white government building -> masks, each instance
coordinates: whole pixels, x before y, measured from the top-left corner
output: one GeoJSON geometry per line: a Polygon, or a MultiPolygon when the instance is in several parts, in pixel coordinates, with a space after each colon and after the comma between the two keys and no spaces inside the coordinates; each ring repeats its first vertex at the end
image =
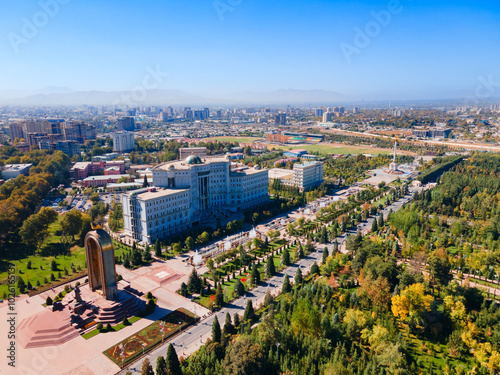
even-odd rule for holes
{"type": "Polygon", "coordinates": [[[233,163],[226,157],[210,158],[203,160],[198,156],[192,155],[183,160],[164,163],[153,168],[153,187],[136,190],[130,193],[122,195],[125,234],[144,243],[154,243],[158,238],[162,239],[185,230],[193,225],[213,223],[219,215],[223,217],[226,212],[233,212],[263,203],[269,199],[268,188],[268,171],[259,167],[251,168],[233,163]]]}

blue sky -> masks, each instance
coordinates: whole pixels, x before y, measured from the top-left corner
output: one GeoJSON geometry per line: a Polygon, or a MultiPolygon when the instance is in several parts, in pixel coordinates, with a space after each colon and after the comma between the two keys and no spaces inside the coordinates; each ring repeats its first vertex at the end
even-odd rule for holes
{"type": "Polygon", "coordinates": [[[403,0],[391,8],[390,1],[337,1],[315,0],[309,1],[215,0],[169,0],[140,2],[135,0],[44,0],[40,2],[21,0],[3,0],[0,27],[0,89],[38,89],[49,86],[69,87],[74,90],[129,90],[141,82],[148,67],[159,67],[169,74],[160,87],[210,95],[246,91],[268,91],[280,89],[319,89],[336,91],[345,95],[361,99],[424,99],[461,97],[472,93],[478,84],[479,77],[493,75],[494,81],[500,81],[500,5],[493,1],[451,1],[403,0]],[[356,28],[365,32],[371,25],[373,33],[365,47],[355,43],[356,28]],[[373,12],[386,14],[393,8],[397,9],[387,24],[376,28],[373,12]],[[57,2],[59,9],[44,19],[41,3],[57,2]],[[39,25],[33,35],[23,33],[22,27],[26,19],[39,25]],[[348,45],[357,49],[347,60],[341,47],[348,45]],[[226,10],[221,18],[214,4],[226,10]]]}

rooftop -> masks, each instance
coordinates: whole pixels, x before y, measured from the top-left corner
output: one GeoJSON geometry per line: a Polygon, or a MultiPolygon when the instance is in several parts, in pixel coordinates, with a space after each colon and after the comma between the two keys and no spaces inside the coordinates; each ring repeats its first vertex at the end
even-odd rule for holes
{"type": "Polygon", "coordinates": [[[11,170],[10,171],[20,170],[31,167],[33,165],[30,163],[26,164],[6,164],[3,169],[5,171],[11,170]]]}
{"type": "Polygon", "coordinates": [[[137,194],[137,198],[143,200],[147,200],[159,198],[167,196],[176,195],[180,193],[188,193],[190,189],[160,189],[152,188],[154,189],[149,189],[150,191],[143,192],[137,194]]]}

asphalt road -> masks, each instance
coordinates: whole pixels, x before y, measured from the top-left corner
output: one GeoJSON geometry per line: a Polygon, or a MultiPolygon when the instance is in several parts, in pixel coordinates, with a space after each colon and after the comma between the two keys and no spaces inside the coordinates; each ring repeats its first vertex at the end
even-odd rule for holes
{"type": "MultiPolygon", "coordinates": [[[[168,340],[157,348],[149,353],[143,358],[121,371],[120,374],[125,374],[128,370],[133,374],[140,374],[144,358],[148,358],[154,369],[158,356],[165,356],[169,343],[173,344],[179,357],[183,355],[189,355],[195,352],[207,339],[211,337],[212,323],[216,315],[222,328],[224,324],[226,314],[229,312],[232,318],[236,312],[242,317],[248,299],[252,299],[254,307],[258,304],[262,303],[266,294],[268,289],[274,294],[281,289],[284,279],[286,273],[292,282],[298,267],[301,267],[303,275],[312,266],[313,262],[321,262],[324,247],[327,246],[331,255],[333,248],[333,244],[331,243],[326,245],[322,244],[317,244],[316,250],[303,259],[297,262],[252,290],[247,292],[245,296],[233,301],[220,310],[197,323],[173,338],[168,340]]],[[[363,233],[371,230],[372,223],[375,218],[371,218],[364,222],[352,228],[346,233],[337,237],[340,249],[345,246],[347,235],[357,233],[358,227],[363,233]]],[[[391,208],[394,212],[398,210],[411,199],[411,193],[382,210],[385,218],[391,208]]]]}

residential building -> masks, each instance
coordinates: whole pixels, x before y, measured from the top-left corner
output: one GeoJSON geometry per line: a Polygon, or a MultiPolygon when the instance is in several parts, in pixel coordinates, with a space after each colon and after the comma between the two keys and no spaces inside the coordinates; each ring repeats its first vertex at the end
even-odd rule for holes
{"type": "Polygon", "coordinates": [[[324,163],[319,161],[310,161],[299,164],[295,164],[293,170],[293,178],[294,186],[296,186],[302,191],[310,189],[319,186],[323,181],[323,173],[324,163]]]}
{"type": "Polygon", "coordinates": [[[112,134],[113,141],[113,151],[122,153],[131,151],[135,149],[134,135],[132,132],[120,131],[112,134]]]}
{"type": "Polygon", "coordinates": [[[96,129],[93,125],[88,125],[82,122],[78,122],[70,122],[64,123],[64,135],[66,140],[71,140],[76,141],[81,144],[83,144],[88,140],[92,140],[96,139],[96,129]]]}
{"type": "Polygon", "coordinates": [[[117,130],[120,131],[131,131],[135,130],[135,122],[133,117],[121,117],[117,119],[117,130]]]}
{"type": "Polygon", "coordinates": [[[12,141],[13,141],[17,138],[20,139],[24,138],[24,134],[23,132],[22,125],[19,123],[14,123],[9,125],[10,135],[12,141]]]}

